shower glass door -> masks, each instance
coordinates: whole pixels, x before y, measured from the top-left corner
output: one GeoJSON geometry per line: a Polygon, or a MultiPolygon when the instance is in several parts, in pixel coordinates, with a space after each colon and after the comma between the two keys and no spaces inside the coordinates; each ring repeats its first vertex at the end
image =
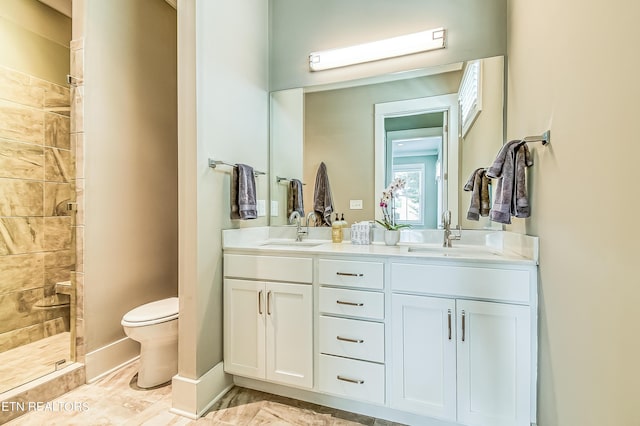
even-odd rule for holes
{"type": "Polygon", "coordinates": [[[68,86],[51,82],[0,65],[0,393],[4,392],[62,367],[71,361],[72,300],[73,290],[71,274],[75,267],[73,228],[75,192],[74,183],[74,156],[70,139],[70,91],[68,86]]]}

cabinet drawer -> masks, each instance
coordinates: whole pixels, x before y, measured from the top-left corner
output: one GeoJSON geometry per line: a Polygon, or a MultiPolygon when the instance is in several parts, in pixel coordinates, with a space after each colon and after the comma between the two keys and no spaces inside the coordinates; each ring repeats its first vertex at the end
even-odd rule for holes
{"type": "Polygon", "coordinates": [[[393,291],[404,291],[436,295],[498,300],[520,303],[530,303],[530,276],[528,271],[524,270],[500,269],[473,267],[394,263],[391,266],[391,285],[393,291]]]}
{"type": "Polygon", "coordinates": [[[228,254],[224,256],[224,275],[227,277],[232,277],[256,279],[305,283],[312,283],[313,275],[312,258],[279,257],[275,256],[259,256],[228,254]]]}
{"type": "Polygon", "coordinates": [[[366,262],[319,259],[319,280],[320,284],[325,284],[362,288],[383,289],[384,273],[383,263],[377,262],[366,262]]]}
{"type": "Polygon", "coordinates": [[[319,347],[321,353],[346,357],[382,363],[384,362],[384,324],[357,320],[353,320],[322,316],[320,316],[319,327],[320,332],[319,341],[319,347]]]}
{"type": "Polygon", "coordinates": [[[321,313],[341,315],[380,320],[384,319],[384,293],[342,289],[327,287],[320,287],[319,292],[319,309],[321,313]]]}
{"type": "Polygon", "coordinates": [[[319,387],[320,391],[324,392],[379,404],[384,404],[385,395],[384,374],[384,365],[361,361],[354,360],[326,355],[320,355],[319,366],[319,387]]]}

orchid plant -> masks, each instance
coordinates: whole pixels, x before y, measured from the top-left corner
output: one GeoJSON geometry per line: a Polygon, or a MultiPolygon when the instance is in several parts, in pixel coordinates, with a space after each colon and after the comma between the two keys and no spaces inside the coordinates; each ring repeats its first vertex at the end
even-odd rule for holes
{"type": "Polygon", "coordinates": [[[376,222],[388,230],[397,230],[410,227],[412,225],[406,224],[397,224],[395,219],[394,202],[394,198],[398,192],[404,189],[406,183],[405,179],[399,177],[394,179],[388,187],[383,192],[382,197],[379,204],[382,210],[383,216],[383,220],[376,220],[376,222]]]}

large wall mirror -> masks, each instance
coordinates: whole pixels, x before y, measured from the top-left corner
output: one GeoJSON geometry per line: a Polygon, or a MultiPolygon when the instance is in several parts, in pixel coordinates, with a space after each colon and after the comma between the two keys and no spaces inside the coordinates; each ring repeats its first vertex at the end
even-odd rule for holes
{"type": "Polygon", "coordinates": [[[287,207],[289,179],[299,179],[305,183],[303,194],[305,212],[313,211],[313,195],[316,173],[321,161],[326,164],[333,196],[334,212],[343,213],[349,223],[373,219],[380,216],[379,201],[382,191],[394,177],[403,176],[407,181],[407,187],[395,216],[419,229],[438,228],[443,210],[452,210],[453,223],[467,229],[496,228],[486,217],[476,222],[465,219],[471,196],[462,189],[469,176],[477,167],[488,167],[503,143],[504,125],[504,58],[500,56],[402,73],[341,83],[328,86],[300,88],[273,92],[271,96],[271,152],[270,172],[271,196],[270,225],[283,225],[287,223],[287,207]],[[477,102],[459,107],[459,100],[464,75],[469,75],[471,71],[478,76],[477,102]]]}

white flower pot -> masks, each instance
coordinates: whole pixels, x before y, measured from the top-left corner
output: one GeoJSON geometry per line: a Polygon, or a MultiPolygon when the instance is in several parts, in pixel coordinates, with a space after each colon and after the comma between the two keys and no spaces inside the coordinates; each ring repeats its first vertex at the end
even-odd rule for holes
{"type": "Polygon", "coordinates": [[[387,246],[392,246],[397,245],[400,240],[400,231],[398,230],[385,230],[384,233],[384,241],[387,246]]]}

